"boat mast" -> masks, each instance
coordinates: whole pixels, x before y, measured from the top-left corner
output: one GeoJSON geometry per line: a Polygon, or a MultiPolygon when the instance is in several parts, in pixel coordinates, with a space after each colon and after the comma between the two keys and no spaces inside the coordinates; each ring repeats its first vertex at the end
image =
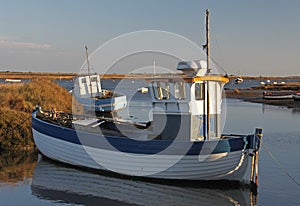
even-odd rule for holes
{"type": "Polygon", "coordinates": [[[205,44],[207,59],[207,73],[210,73],[210,35],[209,20],[209,11],[207,8],[206,13],[206,46],[205,44]]]}
{"type": "MultiPolygon", "coordinates": [[[[211,73],[210,72],[210,37],[209,20],[209,11],[207,8],[206,13],[206,43],[205,48],[206,46],[207,65],[207,74],[211,73]]],[[[206,137],[208,141],[210,138],[210,103],[209,86],[209,81],[207,81],[206,84],[206,102],[207,106],[206,111],[206,124],[207,126],[206,137]]]]}
{"type": "Polygon", "coordinates": [[[88,85],[90,86],[91,98],[93,97],[92,94],[92,85],[91,81],[90,70],[89,59],[88,50],[87,46],[85,46],[86,54],[86,58],[88,71],[89,81],[90,84],[88,85]]]}

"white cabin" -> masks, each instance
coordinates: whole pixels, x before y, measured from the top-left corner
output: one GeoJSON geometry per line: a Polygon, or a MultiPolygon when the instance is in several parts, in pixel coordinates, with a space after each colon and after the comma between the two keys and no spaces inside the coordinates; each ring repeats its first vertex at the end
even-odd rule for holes
{"type": "Polygon", "coordinates": [[[154,134],[159,136],[163,139],[185,139],[189,138],[191,141],[206,140],[221,137],[220,119],[221,115],[222,94],[223,86],[229,81],[225,77],[207,74],[206,63],[205,61],[194,61],[197,63],[189,62],[188,63],[180,62],[177,69],[185,73],[187,77],[181,78],[158,78],[152,79],[149,86],[153,109],[153,128],[154,134]],[[196,64],[199,68],[194,68],[196,64]]]}

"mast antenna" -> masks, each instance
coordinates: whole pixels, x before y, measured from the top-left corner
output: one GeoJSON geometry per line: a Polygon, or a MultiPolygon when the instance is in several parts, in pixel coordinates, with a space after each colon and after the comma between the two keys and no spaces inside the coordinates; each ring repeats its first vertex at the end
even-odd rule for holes
{"type": "Polygon", "coordinates": [[[154,59],[153,64],[154,77],[156,74],[156,63],[154,59]]]}

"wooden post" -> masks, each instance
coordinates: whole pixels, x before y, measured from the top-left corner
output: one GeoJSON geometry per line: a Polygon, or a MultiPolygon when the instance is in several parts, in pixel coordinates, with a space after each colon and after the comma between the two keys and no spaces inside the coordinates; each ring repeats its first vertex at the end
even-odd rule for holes
{"type": "Polygon", "coordinates": [[[255,133],[254,146],[253,144],[254,150],[252,154],[251,174],[250,178],[250,182],[254,184],[257,188],[259,183],[258,178],[259,173],[258,169],[259,153],[260,146],[262,139],[262,129],[260,128],[256,128],[255,133]]]}
{"type": "Polygon", "coordinates": [[[262,135],[263,137],[262,130],[261,128],[256,128],[255,133],[255,135],[257,139],[256,145],[255,156],[255,176],[256,174],[255,179],[255,184],[258,188],[259,181],[258,183],[258,177],[259,173],[258,168],[259,152],[260,147],[262,140],[262,135]]]}
{"type": "Polygon", "coordinates": [[[253,153],[251,154],[250,154],[252,158],[251,159],[251,168],[250,179],[250,183],[254,183],[255,168],[254,170],[255,166],[255,154],[253,153]]]}

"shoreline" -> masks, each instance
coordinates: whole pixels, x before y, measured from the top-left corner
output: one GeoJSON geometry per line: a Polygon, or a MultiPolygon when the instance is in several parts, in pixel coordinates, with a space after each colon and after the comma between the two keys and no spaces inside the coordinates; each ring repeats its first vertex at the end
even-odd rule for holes
{"type": "MultiPolygon", "coordinates": [[[[52,72],[24,72],[4,71],[0,71],[0,79],[34,79],[38,78],[59,79],[71,79],[79,75],[79,73],[69,72],[70,73],[52,72]]],[[[172,75],[162,73],[155,76],[152,75],[154,74],[135,73],[137,74],[100,74],[101,78],[104,79],[116,79],[129,78],[138,79],[158,77],[165,76],[167,75],[172,76],[172,75]]],[[[293,79],[300,79],[300,76],[243,76],[229,75],[228,77],[230,80],[235,79],[238,77],[240,77],[246,80],[246,79],[265,80],[274,80],[278,79],[282,80],[293,79]]],[[[184,75],[175,73],[173,75],[178,75],[184,77],[184,75]]]]}
{"type": "MultiPolygon", "coordinates": [[[[281,106],[289,108],[299,107],[297,106],[300,104],[292,99],[284,100],[271,100],[263,99],[262,91],[286,91],[293,92],[300,91],[300,82],[288,82],[283,85],[278,85],[270,84],[262,86],[263,85],[259,85],[255,87],[242,89],[233,88],[224,90],[227,98],[241,99],[244,101],[272,105],[281,106]]],[[[41,79],[58,80],[71,80],[79,74],[73,73],[47,72],[20,72],[4,71],[0,71],[0,79],[29,79],[33,80],[43,78],[41,79]]],[[[162,74],[155,76],[148,74],[143,74],[107,74],[101,75],[101,79],[145,79],[163,77],[169,76],[168,77],[172,78],[172,75],[168,74],[162,74]]],[[[253,76],[240,76],[244,79],[252,80],[251,79],[264,81],[267,80],[280,80],[282,81],[294,79],[300,79],[300,76],[271,77],[261,76],[257,77],[253,76]]],[[[238,77],[234,75],[227,76],[231,81],[238,77]]],[[[184,78],[184,74],[180,76],[184,78]]],[[[175,76],[180,75],[179,73],[175,76]]]]}
{"type": "MultiPolygon", "coordinates": [[[[293,99],[272,99],[274,100],[268,99],[264,99],[263,96],[263,92],[266,90],[260,89],[256,90],[252,90],[248,89],[249,90],[225,90],[225,96],[226,98],[239,99],[248,102],[264,104],[283,107],[289,108],[293,108],[300,107],[300,101],[296,101],[293,99]]],[[[294,91],[289,91],[292,92],[296,92],[294,91]]]]}

